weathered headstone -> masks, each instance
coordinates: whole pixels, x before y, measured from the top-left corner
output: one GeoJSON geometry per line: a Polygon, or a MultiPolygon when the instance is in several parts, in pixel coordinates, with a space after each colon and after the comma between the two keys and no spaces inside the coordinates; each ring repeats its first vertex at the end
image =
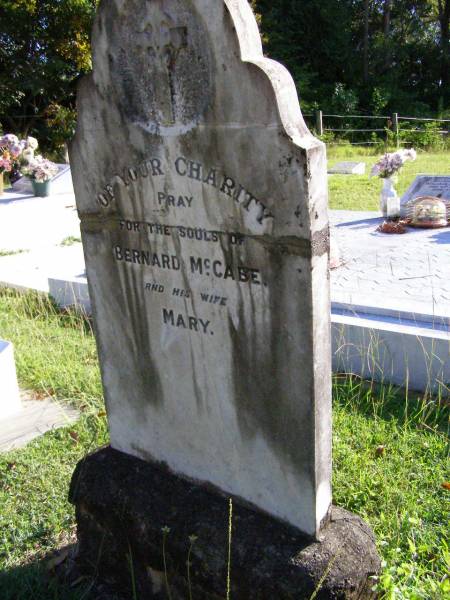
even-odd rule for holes
{"type": "Polygon", "coordinates": [[[345,174],[364,175],[366,170],[366,164],[363,162],[356,162],[347,161],[343,162],[339,162],[332,167],[328,169],[328,174],[345,174]]]}
{"type": "MultiPolygon", "coordinates": [[[[93,75],[84,80],[79,90],[79,121],[71,157],[113,451],[88,458],[75,474],[71,499],[85,511],[78,514],[81,548],[92,548],[96,516],[85,521],[87,506],[95,513],[111,481],[121,482],[120,501],[107,491],[110,516],[117,500],[128,524],[145,512],[139,502],[151,502],[148,528],[160,531],[154,506],[168,501],[165,492],[175,485],[184,501],[175,499],[165,519],[189,521],[192,516],[185,494],[202,494],[213,486],[208,505],[211,512],[223,492],[262,512],[269,523],[283,521],[310,537],[320,536],[330,517],[331,433],[330,307],[328,273],[329,236],[328,231],[325,149],[305,127],[292,78],[282,66],[263,57],[257,26],[246,0],[112,0],[101,3],[93,34],[93,75]],[[166,478],[152,479],[163,467],[166,478]],[[107,484],[102,480],[108,464],[107,484]]],[[[196,525],[212,541],[214,534],[195,514],[196,525]]]]}
{"type": "Polygon", "coordinates": [[[401,204],[402,208],[409,201],[421,196],[431,196],[450,201],[450,176],[436,175],[418,175],[405,193],[401,198],[401,204]]]}

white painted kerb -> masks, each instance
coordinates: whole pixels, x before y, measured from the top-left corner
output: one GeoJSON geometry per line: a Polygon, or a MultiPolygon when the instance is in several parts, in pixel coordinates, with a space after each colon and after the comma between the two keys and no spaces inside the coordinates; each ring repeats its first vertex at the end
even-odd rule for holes
{"type": "Polygon", "coordinates": [[[0,419],[8,417],[20,411],[21,406],[14,359],[13,346],[10,342],[0,340],[0,419]]]}
{"type": "Polygon", "coordinates": [[[388,314],[369,312],[355,312],[335,304],[332,309],[333,369],[336,372],[357,374],[366,379],[392,384],[418,391],[448,397],[450,390],[450,333],[447,319],[437,317],[432,321],[428,315],[415,315],[406,313],[388,314]]]}

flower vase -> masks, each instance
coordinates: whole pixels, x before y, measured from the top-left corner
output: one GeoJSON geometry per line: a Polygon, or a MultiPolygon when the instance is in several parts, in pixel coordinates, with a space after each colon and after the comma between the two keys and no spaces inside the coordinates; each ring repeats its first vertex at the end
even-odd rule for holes
{"type": "Polygon", "coordinates": [[[383,186],[380,197],[380,210],[384,218],[392,219],[400,216],[400,200],[394,186],[395,182],[394,178],[390,177],[386,178],[383,178],[383,186]]]}
{"type": "Polygon", "coordinates": [[[1,197],[4,193],[4,179],[3,172],[0,172],[0,195],[1,197]]]}
{"type": "Polygon", "coordinates": [[[14,166],[10,172],[9,175],[9,179],[11,186],[21,178],[21,174],[19,168],[18,170],[17,166],[14,166]]]}
{"type": "Polygon", "coordinates": [[[32,180],[32,186],[35,197],[48,197],[50,194],[50,180],[45,181],[43,182],[39,182],[35,180],[32,180]]]}

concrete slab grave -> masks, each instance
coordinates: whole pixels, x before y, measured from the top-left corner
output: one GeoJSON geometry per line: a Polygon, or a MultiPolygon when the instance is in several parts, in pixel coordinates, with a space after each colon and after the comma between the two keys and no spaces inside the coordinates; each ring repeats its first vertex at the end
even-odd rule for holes
{"type": "Polygon", "coordinates": [[[8,418],[0,419],[0,452],[8,452],[25,447],[28,443],[50,431],[60,428],[69,426],[78,420],[80,414],[74,409],[61,405],[49,398],[38,400],[33,399],[31,395],[23,391],[20,395],[21,403],[20,410],[13,413],[8,418]]]}
{"type": "Polygon", "coordinates": [[[328,174],[343,174],[364,175],[366,171],[366,164],[363,162],[357,162],[346,161],[337,163],[332,167],[328,169],[328,174]]]}
{"type": "Polygon", "coordinates": [[[21,407],[14,356],[13,346],[11,342],[0,340],[0,421],[20,411],[21,407]]]}
{"type": "MultiPolygon", "coordinates": [[[[258,28],[248,3],[243,0],[154,0],[112,0],[101,4],[93,30],[93,74],[81,83],[78,93],[79,124],[70,154],[111,437],[111,449],[89,456],[76,471],[70,500],[84,512],[79,517],[80,562],[108,570],[120,587],[130,585],[123,549],[134,545],[133,558],[160,555],[148,548],[160,543],[162,525],[189,520],[189,528],[203,529],[184,494],[192,493],[201,503],[212,497],[228,512],[227,496],[274,528],[272,539],[284,544],[276,529],[286,527],[304,539],[326,539],[331,527],[331,372],[329,262],[326,160],[324,145],[312,136],[303,121],[292,77],[280,64],[264,58],[258,28]],[[104,519],[104,491],[91,480],[92,473],[104,474],[104,464],[110,464],[109,480],[120,485],[122,467],[129,464],[126,486],[108,499],[108,524],[104,519]],[[160,472],[164,485],[171,490],[171,517],[163,506],[164,490],[132,483],[134,478],[157,481],[160,472]],[[107,537],[102,558],[92,561],[91,550],[96,546],[98,525],[107,537]],[[148,514],[142,535],[142,514],[148,514]]],[[[253,567],[256,557],[251,526],[243,536],[242,579],[233,581],[233,598],[280,597],[280,585],[311,596],[321,577],[310,562],[327,567],[329,556],[300,559],[288,584],[274,575],[281,570],[275,555],[263,571],[253,567]]],[[[346,557],[336,566],[328,584],[330,590],[349,588],[346,597],[362,597],[371,586],[368,577],[379,565],[372,537],[367,535],[367,554],[361,559],[355,521],[353,534],[345,538],[346,557]]],[[[220,538],[224,522],[209,522],[203,541],[221,556],[219,567],[201,558],[209,577],[195,582],[208,598],[223,590],[222,569],[227,564],[220,538]]],[[[154,564],[147,564],[136,584],[143,597],[151,592],[154,564]]],[[[169,551],[179,573],[187,558],[181,537],[169,551]]]]}
{"type": "MultiPolygon", "coordinates": [[[[58,164],[58,172],[51,180],[51,191],[52,195],[73,193],[73,186],[70,165],[66,164],[58,164]]],[[[22,177],[14,183],[12,187],[13,191],[21,193],[34,195],[30,179],[26,177],[22,177]]]]}
{"type": "Polygon", "coordinates": [[[66,238],[80,238],[79,222],[75,208],[75,199],[73,193],[52,195],[46,198],[35,198],[30,194],[15,192],[8,190],[0,197],[0,251],[6,250],[10,251],[27,250],[58,245],[66,238]]]}
{"type": "Polygon", "coordinates": [[[34,400],[28,393],[19,391],[14,358],[13,346],[9,341],[0,340],[0,452],[7,452],[24,447],[32,440],[53,429],[69,425],[78,419],[79,413],[73,409],[61,406],[49,398],[41,400],[34,400]]]}
{"type": "Polygon", "coordinates": [[[439,397],[448,397],[450,389],[450,338],[448,318],[445,324],[438,325],[436,321],[419,321],[416,315],[401,311],[390,314],[374,307],[346,305],[335,303],[332,308],[333,368],[335,372],[357,374],[367,380],[396,385],[412,390],[439,397]]]}
{"type": "Polygon", "coordinates": [[[430,394],[449,396],[450,385],[450,230],[420,230],[411,228],[404,235],[386,235],[376,231],[382,220],[374,212],[332,211],[330,215],[342,254],[342,267],[331,272],[332,301],[333,370],[341,372],[354,373],[376,381],[393,384],[430,394]]]}
{"type": "Polygon", "coordinates": [[[63,247],[47,247],[37,248],[32,251],[0,257],[0,287],[6,287],[26,291],[31,289],[51,295],[60,307],[74,306],[85,312],[90,312],[90,304],[81,243],[76,243],[71,246],[63,247]]]}

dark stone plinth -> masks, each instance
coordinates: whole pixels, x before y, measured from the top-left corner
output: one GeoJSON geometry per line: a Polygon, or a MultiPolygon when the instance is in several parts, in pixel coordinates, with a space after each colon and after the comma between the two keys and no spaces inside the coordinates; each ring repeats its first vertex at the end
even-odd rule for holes
{"type": "MultiPolygon", "coordinates": [[[[78,535],[77,569],[94,577],[103,591],[108,588],[114,596],[125,600],[167,598],[166,577],[169,585],[171,600],[190,598],[189,591],[194,600],[225,598],[228,558],[229,499],[216,491],[174,475],[163,467],[148,463],[109,448],[105,448],[89,456],[78,464],[71,483],[70,500],[76,507],[78,535]],[[187,562],[190,545],[190,589],[187,583],[187,562]],[[189,537],[194,535],[196,539],[192,544],[189,537]]],[[[235,600],[258,600],[308,599],[321,583],[316,599],[359,599],[372,598],[370,577],[379,571],[380,561],[375,548],[373,532],[359,517],[339,508],[333,508],[330,521],[320,542],[308,540],[292,527],[234,501],[231,561],[231,597],[235,600]]]]}

